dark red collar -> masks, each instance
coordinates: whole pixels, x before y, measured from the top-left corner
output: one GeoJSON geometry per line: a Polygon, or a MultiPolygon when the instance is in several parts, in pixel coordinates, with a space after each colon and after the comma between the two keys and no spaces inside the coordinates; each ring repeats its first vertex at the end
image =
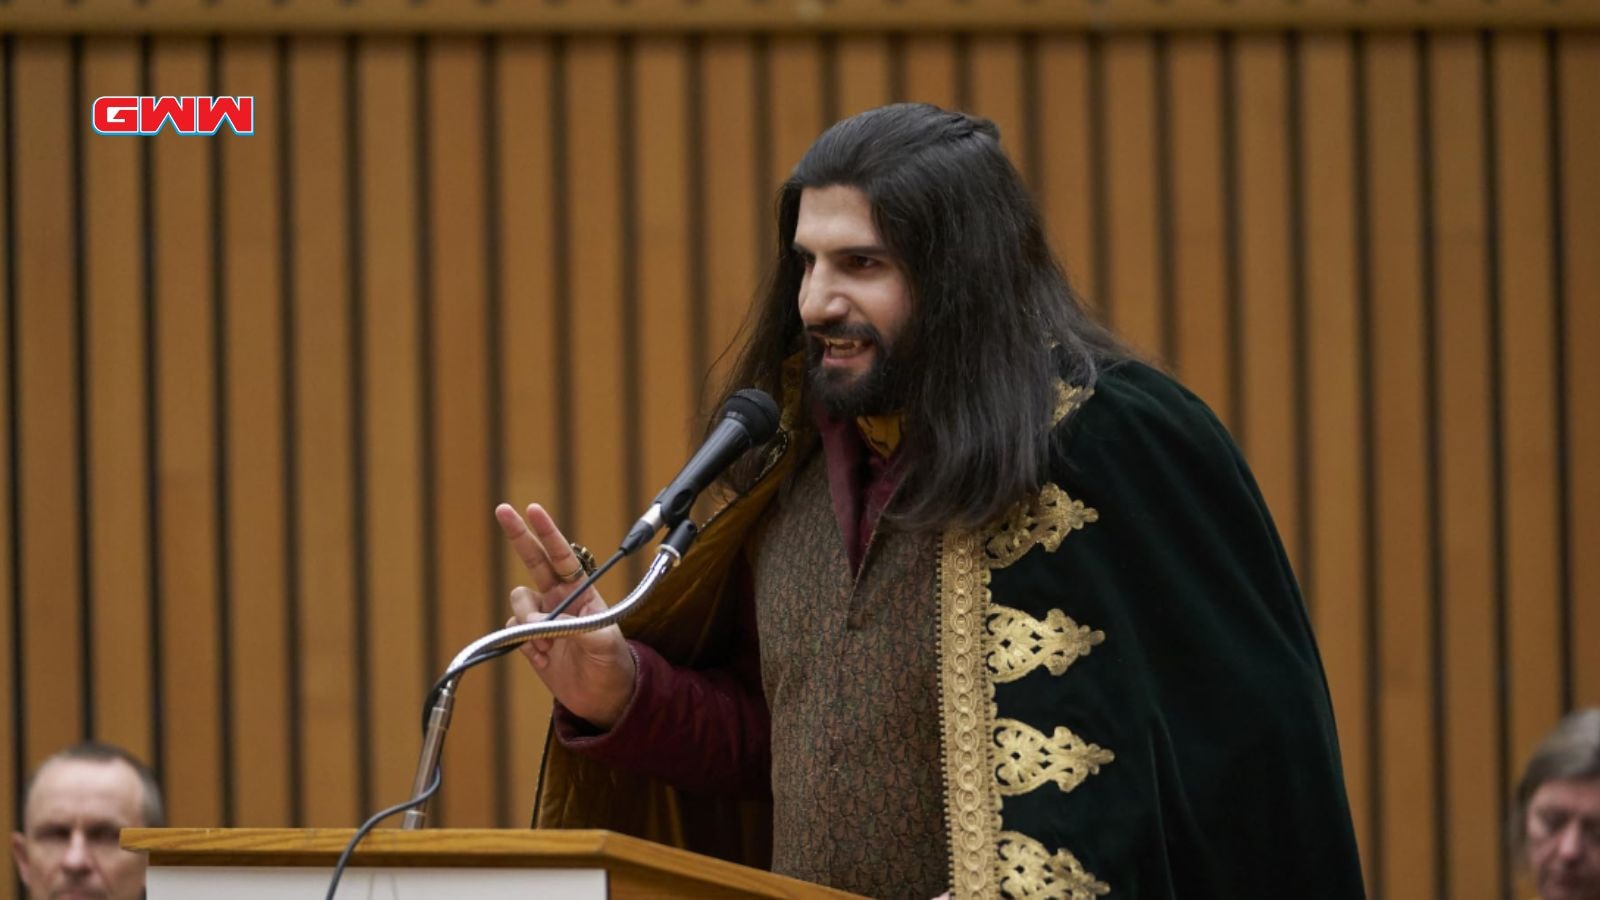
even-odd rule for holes
{"type": "Polygon", "coordinates": [[[898,462],[903,454],[900,449],[886,459],[873,452],[862,437],[853,420],[834,420],[814,408],[811,414],[822,444],[832,502],[840,532],[853,572],[859,572],[882,513],[902,479],[898,462]]]}

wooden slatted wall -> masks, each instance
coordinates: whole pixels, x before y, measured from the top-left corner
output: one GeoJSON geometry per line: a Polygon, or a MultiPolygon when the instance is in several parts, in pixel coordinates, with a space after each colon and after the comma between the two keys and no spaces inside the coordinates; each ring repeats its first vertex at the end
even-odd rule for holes
{"type": "MultiPolygon", "coordinates": [[[[684,458],[706,371],[737,330],[771,239],[771,192],[816,133],[834,118],[894,99],[924,99],[991,115],[1038,195],[1072,276],[1116,327],[1209,399],[1240,439],[1271,504],[1312,606],[1339,720],[1351,800],[1374,897],[1507,897],[1514,877],[1499,839],[1509,781],[1534,741],[1566,709],[1600,700],[1600,407],[1587,392],[1600,380],[1600,39],[1592,27],[1424,29],[1109,30],[404,34],[13,34],[0,38],[0,367],[6,371],[0,476],[0,728],[0,818],[15,824],[21,776],[51,750],[88,734],[127,745],[159,768],[175,824],[350,825],[407,793],[424,690],[458,646],[505,619],[504,593],[520,580],[488,514],[496,499],[545,500],[578,538],[606,548],[684,458]],[[89,99],[104,94],[253,94],[259,115],[254,137],[117,139],[89,129],[89,99]]],[[[549,701],[515,659],[468,676],[446,755],[445,824],[510,826],[526,821],[549,701]]]]}

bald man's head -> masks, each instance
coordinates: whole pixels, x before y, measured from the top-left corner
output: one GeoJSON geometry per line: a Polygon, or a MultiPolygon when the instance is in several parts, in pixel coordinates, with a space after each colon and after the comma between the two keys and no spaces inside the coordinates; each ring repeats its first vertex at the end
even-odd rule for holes
{"type": "Polygon", "coordinates": [[[144,894],[146,862],[144,855],[121,850],[119,840],[121,828],[162,824],[161,797],[147,768],[125,752],[103,745],[86,743],[50,757],[34,772],[25,795],[23,830],[12,835],[12,853],[30,898],[103,898],[107,900],[136,900],[144,894]]]}

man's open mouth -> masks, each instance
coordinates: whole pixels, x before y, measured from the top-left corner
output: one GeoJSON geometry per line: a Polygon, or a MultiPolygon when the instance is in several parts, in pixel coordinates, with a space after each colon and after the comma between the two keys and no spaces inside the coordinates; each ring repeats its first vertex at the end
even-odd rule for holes
{"type": "Polygon", "coordinates": [[[823,346],[826,357],[832,359],[846,359],[854,357],[864,352],[871,347],[871,342],[859,340],[824,338],[819,338],[823,346]]]}

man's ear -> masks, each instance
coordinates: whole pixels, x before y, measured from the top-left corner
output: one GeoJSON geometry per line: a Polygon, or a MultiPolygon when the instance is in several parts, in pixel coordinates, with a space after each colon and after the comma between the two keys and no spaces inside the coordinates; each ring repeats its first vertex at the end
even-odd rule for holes
{"type": "Polygon", "coordinates": [[[10,837],[11,852],[17,869],[19,878],[25,886],[31,887],[31,874],[27,861],[27,840],[24,834],[17,832],[13,832],[10,837]]]}

